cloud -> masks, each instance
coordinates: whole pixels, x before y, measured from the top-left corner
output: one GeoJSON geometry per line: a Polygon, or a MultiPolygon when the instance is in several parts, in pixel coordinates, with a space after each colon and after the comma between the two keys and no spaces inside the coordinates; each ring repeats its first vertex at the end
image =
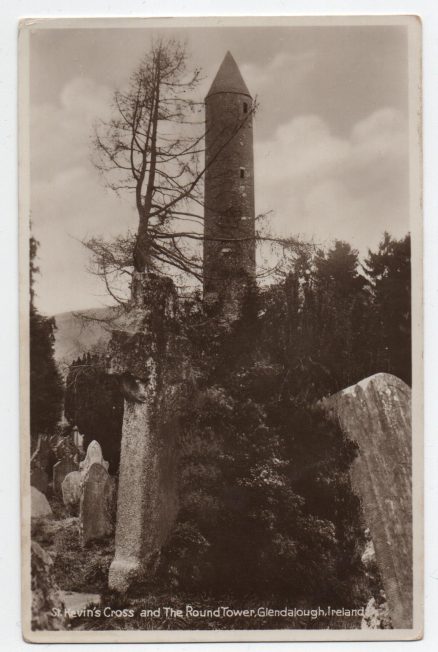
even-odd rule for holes
{"type": "Polygon", "coordinates": [[[40,244],[38,264],[41,272],[37,283],[38,307],[47,314],[73,309],[86,308],[109,303],[101,282],[87,271],[90,265],[88,252],[80,242],[88,237],[102,235],[109,237],[135,224],[135,215],[127,200],[123,201],[104,189],[97,176],[84,166],[77,166],[60,172],[47,181],[40,181],[34,184],[32,195],[32,213],[33,231],[40,244]]]}
{"type": "Polygon", "coordinates": [[[323,241],[335,238],[346,239],[363,252],[377,244],[383,231],[387,229],[396,236],[405,233],[409,228],[408,216],[407,181],[408,159],[407,130],[403,115],[394,109],[385,106],[354,125],[347,137],[337,137],[323,119],[316,115],[299,116],[278,127],[272,138],[255,145],[257,211],[274,210],[273,226],[278,232],[287,234],[298,233],[323,241]]]}
{"type": "Polygon", "coordinates": [[[40,274],[37,280],[37,301],[41,310],[49,314],[73,308],[84,308],[97,305],[105,299],[101,284],[87,272],[89,257],[80,241],[89,236],[102,234],[108,236],[120,232],[121,224],[129,226],[135,224],[135,215],[128,200],[123,202],[105,188],[102,180],[90,162],[92,125],[96,118],[108,118],[111,94],[109,89],[85,78],[75,78],[63,87],[58,103],[39,105],[33,109],[31,131],[31,196],[33,232],[40,242],[39,257],[40,274]]]}
{"type": "Polygon", "coordinates": [[[309,72],[313,70],[316,60],[317,51],[309,51],[297,53],[293,53],[285,51],[281,51],[276,53],[274,57],[266,61],[265,65],[258,65],[250,63],[244,63],[241,67],[241,72],[250,90],[257,89],[257,93],[262,95],[266,88],[276,83],[278,79],[283,79],[287,74],[288,85],[296,89],[298,85],[306,78],[309,72]]]}
{"type": "MultiPolygon", "coordinates": [[[[402,113],[390,107],[383,107],[354,124],[346,136],[339,136],[319,114],[300,115],[280,124],[272,135],[255,144],[257,211],[274,210],[273,228],[281,234],[302,234],[319,242],[336,238],[346,239],[363,252],[377,244],[385,228],[397,236],[408,230],[407,127],[402,113]]],[[[32,218],[35,234],[42,244],[39,252],[41,273],[37,286],[40,309],[47,313],[95,306],[106,300],[101,284],[87,273],[88,257],[79,240],[92,235],[113,235],[136,225],[136,217],[132,202],[126,197],[119,199],[104,188],[102,180],[90,162],[90,140],[93,122],[98,118],[108,118],[111,94],[110,89],[87,78],[75,78],[63,86],[56,103],[35,106],[32,110],[31,170],[32,218]]],[[[294,56],[279,54],[262,68],[254,68],[259,88],[268,90],[274,72],[289,67],[293,74],[294,56]]],[[[312,65],[313,54],[300,55],[301,64],[312,65]]],[[[245,75],[250,85],[251,70],[246,66],[245,75]]]]}
{"type": "Polygon", "coordinates": [[[62,90],[57,104],[40,104],[32,108],[31,115],[31,178],[37,180],[50,178],[60,170],[86,163],[89,159],[93,124],[97,117],[104,119],[108,117],[111,95],[110,88],[97,84],[88,78],[75,78],[66,84],[62,90]]]}

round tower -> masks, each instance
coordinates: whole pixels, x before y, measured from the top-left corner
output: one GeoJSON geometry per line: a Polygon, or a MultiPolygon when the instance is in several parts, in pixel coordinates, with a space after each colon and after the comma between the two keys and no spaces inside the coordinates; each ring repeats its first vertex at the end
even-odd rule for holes
{"type": "Polygon", "coordinates": [[[206,111],[206,155],[204,229],[204,299],[208,302],[218,303],[225,318],[231,320],[238,317],[243,297],[248,287],[255,279],[255,214],[254,191],[253,128],[253,100],[232,55],[228,51],[205,99],[206,111]]]}

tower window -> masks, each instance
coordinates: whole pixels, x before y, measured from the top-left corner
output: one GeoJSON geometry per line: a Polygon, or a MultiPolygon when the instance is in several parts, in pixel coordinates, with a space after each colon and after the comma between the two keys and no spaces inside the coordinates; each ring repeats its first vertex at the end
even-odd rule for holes
{"type": "Polygon", "coordinates": [[[241,166],[240,171],[240,177],[241,179],[245,178],[245,168],[242,168],[241,166]]]}
{"type": "Polygon", "coordinates": [[[248,111],[248,104],[247,102],[243,102],[243,113],[245,113],[245,115],[248,111]]]}

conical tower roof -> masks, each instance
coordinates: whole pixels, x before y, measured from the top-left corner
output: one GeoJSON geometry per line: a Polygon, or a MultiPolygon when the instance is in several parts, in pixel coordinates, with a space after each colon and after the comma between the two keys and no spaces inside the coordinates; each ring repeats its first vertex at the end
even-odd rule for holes
{"type": "Polygon", "coordinates": [[[252,97],[243,79],[239,69],[233,57],[228,50],[225,56],[207,95],[206,98],[217,93],[237,93],[246,95],[252,97]]]}

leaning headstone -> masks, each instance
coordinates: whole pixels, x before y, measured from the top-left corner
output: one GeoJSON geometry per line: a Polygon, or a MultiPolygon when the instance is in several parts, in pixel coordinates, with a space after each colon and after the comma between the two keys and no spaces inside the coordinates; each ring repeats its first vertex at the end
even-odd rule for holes
{"type": "Polygon", "coordinates": [[[82,473],[79,471],[74,471],[65,476],[61,486],[63,501],[64,504],[70,513],[76,514],[80,503],[81,493],[82,473]]]}
{"type": "Polygon", "coordinates": [[[31,518],[41,518],[46,517],[52,515],[52,510],[45,495],[37,489],[35,487],[31,487],[31,518]]]}
{"type": "Polygon", "coordinates": [[[53,467],[53,492],[60,495],[62,484],[66,476],[71,473],[78,470],[78,465],[74,462],[72,458],[65,458],[57,462],[53,467]]]}
{"type": "Polygon", "coordinates": [[[85,475],[93,464],[100,464],[107,472],[109,467],[109,462],[104,460],[102,450],[100,444],[94,439],[89,445],[87,449],[86,457],[79,465],[81,472],[85,475]]]}
{"type": "Polygon", "coordinates": [[[352,466],[351,477],[353,488],[362,501],[364,515],[374,545],[376,557],[388,603],[392,623],[395,628],[411,628],[413,615],[412,498],[412,470],[411,389],[402,381],[393,375],[381,373],[365,379],[325,400],[325,405],[331,413],[336,415],[342,429],[359,447],[358,455],[352,466]]]}
{"type": "Polygon", "coordinates": [[[104,467],[98,463],[92,464],[83,478],[82,489],[80,503],[80,523],[82,543],[84,545],[93,540],[101,539],[111,534],[113,527],[112,511],[113,493],[113,484],[108,473],[104,467]]]}
{"type": "Polygon", "coordinates": [[[49,554],[37,543],[33,541],[31,543],[31,587],[32,591],[31,624],[32,630],[61,630],[66,629],[66,623],[63,615],[64,609],[64,604],[62,600],[61,595],[53,577],[53,561],[49,554]]]}

